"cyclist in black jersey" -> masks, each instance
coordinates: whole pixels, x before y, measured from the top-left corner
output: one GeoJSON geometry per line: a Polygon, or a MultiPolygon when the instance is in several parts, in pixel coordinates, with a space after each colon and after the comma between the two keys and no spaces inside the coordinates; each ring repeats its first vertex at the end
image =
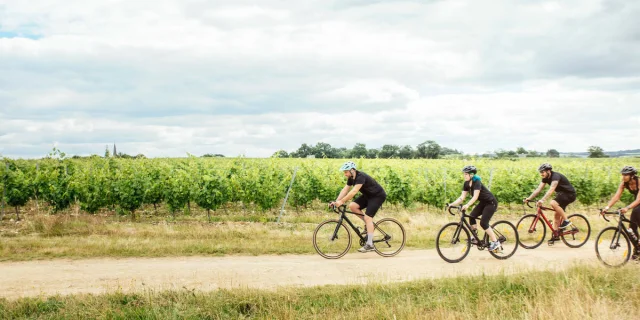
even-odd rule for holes
{"type": "MultiPolygon", "coordinates": [[[[473,232],[477,234],[477,222],[475,218],[481,217],[480,225],[490,237],[489,250],[493,251],[500,248],[500,243],[497,239],[494,232],[490,226],[489,222],[493,215],[497,210],[497,200],[493,194],[482,184],[481,179],[477,174],[477,167],[471,166],[466,166],[461,170],[464,174],[464,180],[461,196],[448,206],[456,206],[463,202],[471,191],[473,196],[470,201],[461,208],[465,211],[478,200],[478,205],[474,208],[470,214],[471,218],[469,220],[473,232]]],[[[477,245],[476,237],[472,237],[471,242],[477,245]]]]}
{"type": "MultiPolygon", "coordinates": [[[[542,191],[546,184],[550,185],[548,192],[536,204],[540,206],[556,191],[556,197],[551,201],[551,205],[555,212],[554,222],[556,226],[559,226],[558,230],[565,229],[571,225],[571,221],[567,219],[565,211],[567,206],[575,201],[577,196],[576,191],[567,178],[563,175],[557,172],[554,172],[552,165],[548,163],[543,163],[538,169],[542,180],[538,187],[528,198],[524,199],[525,203],[530,201],[538,195],[542,191]]],[[[553,233],[551,241],[555,241],[559,240],[558,233],[553,233]]]]}
{"type": "MultiPolygon", "coordinates": [[[[640,224],[640,183],[637,169],[631,166],[626,166],[621,170],[622,180],[617,191],[603,211],[608,211],[614,204],[620,200],[624,189],[627,189],[630,193],[634,195],[635,199],[632,203],[619,210],[625,214],[628,210],[632,210],[629,226],[636,237],[636,239],[640,239],[640,235],[638,231],[638,227],[640,224]]],[[[633,241],[634,251],[632,258],[634,260],[640,260],[640,240],[638,241],[633,241]]]]}
{"type": "Polygon", "coordinates": [[[360,191],[361,195],[349,204],[349,209],[364,221],[367,234],[367,241],[365,245],[357,251],[362,252],[374,251],[373,240],[373,235],[374,231],[373,218],[386,199],[386,192],[378,182],[370,176],[363,172],[357,171],[355,163],[349,161],[342,165],[340,169],[348,179],[346,184],[335,201],[328,204],[331,206],[339,207],[351,199],[360,191]],[[361,210],[366,209],[366,214],[361,210]]]}

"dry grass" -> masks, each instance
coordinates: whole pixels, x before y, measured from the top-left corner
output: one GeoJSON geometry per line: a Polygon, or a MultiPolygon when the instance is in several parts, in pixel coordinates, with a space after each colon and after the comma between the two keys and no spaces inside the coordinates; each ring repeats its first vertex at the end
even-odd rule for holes
{"type": "MultiPolygon", "coordinates": [[[[33,205],[25,209],[24,220],[17,222],[6,220],[0,223],[0,261],[9,261],[60,258],[117,257],[146,257],[208,255],[219,255],[304,254],[315,253],[310,240],[314,229],[322,220],[338,217],[330,212],[318,210],[309,210],[297,213],[289,211],[280,223],[276,223],[277,213],[263,213],[251,211],[220,211],[212,215],[212,223],[208,222],[206,212],[194,210],[190,215],[178,215],[175,219],[153,213],[153,207],[148,207],[141,211],[135,223],[129,218],[106,212],[95,215],[79,213],[74,209],[56,215],[38,214],[33,205]]],[[[416,208],[408,210],[389,207],[379,217],[395,217],[404,224],[407,234],[407,248],[420,249],[433,248],[435,236],[440,226],[457,219],[439,210],[426,213],[429,208],[416,208]]],[[[503,208],[495,215],[493,220],[504,219],[512,221],[515,225],[523,211],[511,211],[507,208],[503,208]]],[[[597,231],[606,224],[592,211],[588,216],[594,230],[591,237],[595,238],[597,231]]],[[[356,225],[363,225],[355,216],[356,225]]]]}

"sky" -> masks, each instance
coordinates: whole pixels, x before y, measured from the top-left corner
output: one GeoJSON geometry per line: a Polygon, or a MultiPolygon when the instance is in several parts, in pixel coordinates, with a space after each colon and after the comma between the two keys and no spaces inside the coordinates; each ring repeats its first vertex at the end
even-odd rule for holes
{"type": "Polygon", "coordinates": [[[42,158],[55,147],[70,155],[104,154],[105,146],[116,144],[119,152],[157,157],[180,157],[210,153],[230,156],[267,157],[280,149],[294,151],[303,143],[327,142],[335,147],[350,147],[360,142],[373,149],[388,144],[415,146],[428,139],[469,154],[521,147],[541,151],[580,152],[595,144],[608,151],[639,148],[640,144],[640,18],[640,2],[623,0],[503,1],[264,0],[260,1],[226,0],[207,1],[175,0],[133,1],[109,0],[0,0],[0,155],[15,158],[42,158]]]}

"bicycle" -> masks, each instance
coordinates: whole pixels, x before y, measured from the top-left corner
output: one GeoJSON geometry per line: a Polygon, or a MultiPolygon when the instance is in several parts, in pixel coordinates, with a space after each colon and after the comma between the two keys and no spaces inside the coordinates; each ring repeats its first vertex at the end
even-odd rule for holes
{"type": "Polygon", "coordinates": [[[612,226],[607,227],[602,230],[597,237],[595,247],[596,254],[599,260],[609,267],[620,267],[626,264],[630,259],[634,246],[631,245],[631,239],[635,238],[630,235],[623,222],[630,222],[620,210],[615,211],[617,212],[605,212],[601,215],[608,223],[610,220],[606,218],[606,215],[618,215],[618,224],[616,227],[612,226]],[[617,258],[621,261],[615,262],[609,262],[608,257],[617,258]],[[621,236],[625,240],[621,242],[621,236]]]}
{"type": "MultiPolygon", "coordinates": [[[[526,214],[526,210],[523,203],[523,210],[525,214],[519,221],[517,226],[520,237],[520,245],[526,249],[535,249],[541,245],[546,235],[546,227],[551,228],[552,234],[558,232],[544,214],[544,211],[554,211],[554,209],[538,205],[536,214],[526,214]],[[542,229],[541,233],[539,229],[542,229]]],[[[566,245],[571,248],[578,248],[584,245],[590,237],[591,228],[587,218],[580,214],[572,214],[567,217],[572,223],[570,230],[560,231],[559,236],[566,245]]],[[[556,241],[552,239],[547,242],[549,246],[553,246],[556,241]]],[[[526,202],[527,206],[533,209],[530,202],[526,202]]]]}
{"type": "MultiPolygon", "coordinates": [[[[345,255],[351,247],[352,243],[351,234],[344,222],[346,221],[356,234],[360,240],[360,245],[364,246],[367,240],[367,234],[353,224],[346,215],[347,213],[359,215],[359,214],[346,210],[346,205],[342,205],[340,208],[332,207],[333,211],[340,215],[339,219],[331,219],[321,222],[316,228],[313,234],[313,245],[318,254],[327,259],[338,259],[345,255]]],[[[404,248],[406,240],[406,235],[405,230],[401,223],[392,218],[384,218],[374,223],[375,229],[373,243],[375,251],[380,255],[384,257],[391,257],[396,255],[404,248]]]]}
{"type": "MultiPolygon", "coordinates": [[[[486,232],[482,240],[478,237],[477,232],[470,232],[471,227],[465,218],[471,218],[462,209],[462,205],[455,207],[449,207],[448,211],[452,216],[457,214],[451,211],[456,208],[460,216],[460,221],[449,223],[442,227],[438,233],[436,239],[436,249],[441,258],[447,262],[452,263],[456,263],[462,261],[468,254],[472,245],[477,245],[478,250],[482,251],[489,246],[489,237],[486,232]],[[470,233],[476,241],[475,244],[471,242],[470,233]],[[459,257],[455,256],[456,253],[462,254],[459,257]]],[[[497,250],[488,252],[494,257],[500,260],[504,260],[510,258],[516,251],[518,247],[518,234],[515,226],[509,221],[502,220],[494,223],[492,228],[501,245],[497,250]]]]}

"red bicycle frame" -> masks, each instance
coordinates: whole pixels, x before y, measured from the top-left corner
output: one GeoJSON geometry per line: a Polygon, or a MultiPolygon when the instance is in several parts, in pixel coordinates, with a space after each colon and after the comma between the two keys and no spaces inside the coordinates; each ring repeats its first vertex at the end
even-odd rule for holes
{"type": "MultiPolygon", "coordinates": [[[[545,216],[543,211],[556,211],[552,208],[542,206],[538,206],[536,216],[534,220],[529,228],[528,233],[532,233],[536,231],[535,227],[540,219],[541,219],[545,222],[552,232],[552,236],[557,231],[554,227],[545,216]]],[[[577,233],[579,231],[576,229],[571,229],[573,230],[568,230],[558,233],[558,236],[568,235],[577,233]]],[[[527,207],[534,208],[528,202],[527,203],[527,207]]]]}

